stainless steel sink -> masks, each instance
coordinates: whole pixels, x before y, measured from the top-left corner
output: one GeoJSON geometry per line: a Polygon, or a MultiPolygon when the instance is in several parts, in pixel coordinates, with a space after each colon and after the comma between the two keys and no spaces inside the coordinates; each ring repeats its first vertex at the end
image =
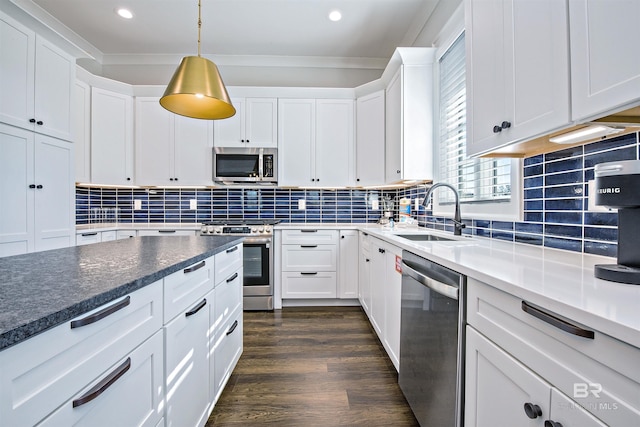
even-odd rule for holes
{"type": "Polygon", "coordinates": [[[402,238],[414,241],[452,241],[457,239],[450,238],[432,234],[399,234],[395,236],[402,238]]]}

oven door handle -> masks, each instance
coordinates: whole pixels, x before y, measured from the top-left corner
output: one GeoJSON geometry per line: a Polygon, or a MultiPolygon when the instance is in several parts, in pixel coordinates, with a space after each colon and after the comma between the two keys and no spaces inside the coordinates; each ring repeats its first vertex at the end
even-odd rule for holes
{"type": "Polygon", "coordinates": [[[244,239],[244,243],[247,244],[267,244],[271,243],[272,239],[270,238],[264,238],[256,237],[258,238],[249,237],[244,239]]]}
{"type": "Polygon", "coordinates": [[[403,274],[405,274],[427,287],[438,293],[452,299],[458,300],[459,296],[459,288],[443,283],[425,275],[415,270],[403,261],[402,264],[402,268],[403,274]]]}

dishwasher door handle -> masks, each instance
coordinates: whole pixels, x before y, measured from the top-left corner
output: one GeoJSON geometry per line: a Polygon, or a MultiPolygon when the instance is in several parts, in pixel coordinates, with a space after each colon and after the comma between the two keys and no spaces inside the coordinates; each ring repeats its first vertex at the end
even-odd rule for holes
{"type": "Polygon", "coordinates": [[[459,300],[459,288],[454,286],[448,285],[425,275],[415,270],[403,261],[402,264],[402,268],[403,274],[405,274],[417,281],[423,285],[440,294],[455,300],[459,300]]]}

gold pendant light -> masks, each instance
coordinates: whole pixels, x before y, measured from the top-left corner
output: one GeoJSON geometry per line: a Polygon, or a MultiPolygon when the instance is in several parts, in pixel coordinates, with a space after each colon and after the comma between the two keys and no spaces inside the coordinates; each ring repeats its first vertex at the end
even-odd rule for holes
{"type": "Polygon", "coordinates": [[[198,0],[198,56],[192,56],[184,57],[179,65],[160,100],[160,104],[166,109],[176,114],[194,118],[212,120],[230,118],[237,112],[232,104],[216,65],[207,59],[201,57],[200,39],[201,25],[201,0],[198,0]]]}

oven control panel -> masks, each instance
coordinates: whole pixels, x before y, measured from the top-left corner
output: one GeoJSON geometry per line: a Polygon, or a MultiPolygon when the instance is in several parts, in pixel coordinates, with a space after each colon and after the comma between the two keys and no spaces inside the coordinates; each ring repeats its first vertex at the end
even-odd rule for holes
{"type": "Polygon", "coordinates": [[[255,225],[237,226],[215,225],[203,224],[201,228],[201,235],[229,235],[233,234],[244,235],[271,235],[273,231],[273,227],[270,225],[255,225]]]}

